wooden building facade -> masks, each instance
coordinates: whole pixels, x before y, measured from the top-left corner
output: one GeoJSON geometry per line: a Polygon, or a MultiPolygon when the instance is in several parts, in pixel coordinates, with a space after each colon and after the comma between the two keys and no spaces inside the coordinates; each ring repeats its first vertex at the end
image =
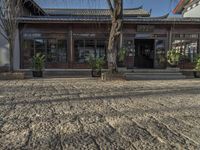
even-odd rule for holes
{"type": "MultiPolygon", "coordinates": [[[[32,57],[39,52],[43,53],[46,57],[46,68],[53,69],[84,69],[88,68],[87,61],[88,56],[92,55],[95,57],[104,57],[106,61],[107,42],[108,42],[111,19],[108,10],[91,10],[73,10],[49,9],[44,11],[43,15],[25,16],[19,18],[20,63],[20,69],[30,69],[32,57]]],[[[119,48],[122,47],[126,48],[127,54],[125,64],[126,68],[152,68],[156,69],[161,68],[166,68],[166,54],[169,49],[175,49],[180,51],[185,57],[180,65],[181,68],[187,69],[191,69],[193,66],[195,56],[199,54],[200,48],[200,18],[169,18],[168,15],[157,17],[150,17],[150,13],[146,11],[141,7],[124,10],[123,29],[119,43],[119,48]]],[[[117,63],[120,67],[123,64],[117,63]]]]}

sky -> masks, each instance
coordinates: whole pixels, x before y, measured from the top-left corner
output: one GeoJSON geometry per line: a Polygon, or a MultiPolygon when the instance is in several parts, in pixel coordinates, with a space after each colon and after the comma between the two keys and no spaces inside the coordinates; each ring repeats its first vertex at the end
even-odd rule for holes
{"type": "MultiPolygon", "coordinates": [[[[177,4],[179,0],[124,0],[124,8],[133,8],[138,7],[142,5],[145,10],[150,11],[151,8],[152,10],[152,16],[160,16],[170,13],[170,15],[173,15],[172,11],[175,7],[177,4]],[[170,2],[171,1],[173,2],[170,2]]],[[[43,8],[108,8],[106,0],[34,0],[43,8]]]]}

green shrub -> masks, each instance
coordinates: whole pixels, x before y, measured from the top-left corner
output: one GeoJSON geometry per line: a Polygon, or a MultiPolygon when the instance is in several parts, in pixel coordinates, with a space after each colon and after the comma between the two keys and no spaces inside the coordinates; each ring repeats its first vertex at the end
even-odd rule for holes
{"type": "Polygon", "coordinates": [[[169,50],[167,53],[167,60],[170,65],[178,65],[180,60],[181,54],[179,51],[175,50],[169,50]]]}
{"type": "Polygon", "coordinates": [[[196,62],[195,70],[198,71],[200,71],[200,57],[198,57],[195,62],[196,62]]]}
{"type": "Polygon", "coordinates": [[[44,55],[40,53],[36,53],[36,54],[33,58],[33,69],[36,71],[41,71],[44,67],[45,59],[45,55],[44,55]]]}
{"type": "Polygon", "coordinates": [[[126,54],[126,48],[121,48],[118,53],[118,57],[120,62],[123,62],[125,60],[126,54]]]}
{"type": "Polygon", "coordinates": [[[93,56],[89,56],[88,61],[87,61],[91,69],[95,69],[100,70],[102,69],[104,64],[105,64],[104,58],[94,58],[93,56]]]}

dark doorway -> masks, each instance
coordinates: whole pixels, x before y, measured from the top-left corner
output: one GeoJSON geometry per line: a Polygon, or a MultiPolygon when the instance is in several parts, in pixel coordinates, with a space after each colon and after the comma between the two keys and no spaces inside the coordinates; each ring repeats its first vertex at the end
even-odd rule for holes
{"type": "Polygon", "coordinates": [[[152,39],[135,39],[135,57],[134,61],[136,69],[137,68],[153,68],[154,66],[154,40],[152,39]]]}

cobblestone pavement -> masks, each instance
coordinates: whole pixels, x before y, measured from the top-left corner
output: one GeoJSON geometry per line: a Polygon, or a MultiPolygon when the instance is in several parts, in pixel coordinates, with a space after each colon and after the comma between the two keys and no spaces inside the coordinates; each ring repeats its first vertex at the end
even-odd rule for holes
{"type": "Polygon", "coordinates": [[[82,78],[76,79],[73,78],[69,79],[45,79],[14,81],[0,81],[0,149],[23,149],[46,150],[50,149],[55,150],[77,150],[81,149],[92,150],[129,150],[140,149],[151,150],[156,149],[160,150],[171,149],[186,149],[193,150],[200,149],[200,80],[155,81],[121,81],[103,82],[93,79],[82,78]]]}

